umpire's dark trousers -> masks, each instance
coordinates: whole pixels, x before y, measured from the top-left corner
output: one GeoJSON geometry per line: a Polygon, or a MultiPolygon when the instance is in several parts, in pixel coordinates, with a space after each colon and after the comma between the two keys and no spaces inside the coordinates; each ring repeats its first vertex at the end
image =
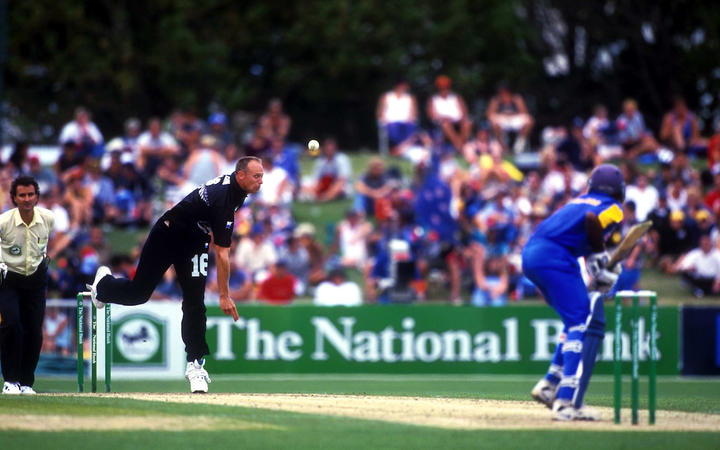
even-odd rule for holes
{"type": "Polygon", "coordinates": [[[173,265],[183,293],[183,301],[182,306],[183,316],[181,328],[188,361],[199,360],[210,352],[205,338],[206,326],[206,310],[204,302],[204,293],[207,274],[207,257],[210,236],[196,226],[192,227],[179,226],[161,219],[153,226],[143,247],[134,278],[130,280],[124,278],[104,277],[97,287],[97,298],[102,302],[129,305],[137,305],[147,302],[155,288],[159,284],[168,268],[173,265]]]}
{"type": "Polygon", "coordinates": [[[43,262],[32,275],[26,276],[8,271],[6,279],[0,289],[0,360],[3,378],[7,382],[18,382],[23,386],[32,386],[34,382],[34,373],[38,362],[42,344],[42,330],[45,308],[47,281],[47,263],[43,262]]]}

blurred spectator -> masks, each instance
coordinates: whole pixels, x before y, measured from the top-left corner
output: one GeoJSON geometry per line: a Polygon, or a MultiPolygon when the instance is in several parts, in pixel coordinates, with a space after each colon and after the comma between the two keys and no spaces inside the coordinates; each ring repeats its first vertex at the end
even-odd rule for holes
{"type": "Polygon", "coordinates": [[[323,141],[321,147],[322,155],[314,163],[310,184],[306,186],[305,191],[310,198],[317,201],[325,202],[347,197],[351,191],[352,171],[351,162],[347,155],[338,151],[337,143],[334,138],[328,138],[323,141]]]}
{"type": "Polygon", "coordinates": [[[720,120],[716,120],[715,133],[710,139],[708,143],[707,160],[708,158],[708,168],[714,173],[720,173],[720,120]]]}
{"type": "Polygon", "coordinates": [[[45,318],[43,324],[43,329],[42,352],[45,353],[57,354],[63,356],[70,356],[71,336],[68,315],[57,306],[49,306],[46,310],[45,318]]]}
{"type": "Polygon", "coordinates": [[[205,184],[208,180],[212,180],[221,175],[221,171],[224,166],[224,162],[217,150],[217,141],[212,135],[204,135],[200,140],[199,145],[191,147],[188,159],[183,166],[183,173],[186,179],[185,192],[189,192],[199,186],[205,184]]]}
{"type": "Polygon", "coordinates": [[[104,233],[101,228],[97,226],[93,226],[88,233],[82,233],[77,237],[76,244],[78,248],[79,266],[80,273],[85,283],[92,283],[96,271],[99,266],[109,264],[112,252],[110,247],[104,238],[104,233]]]}
{"type": "Polygon", "coordinates": [[[168,300],[182,300],[182,291],[179,284],[174,267],[170,267],[163,275],[161,281],[155,288],[151,295],[151,299],[168,300]]]}
{"type": "Polygon", "coordinates": [[[340,253],[340,264],[344,267],[352,267],[363,270],[367,261],[368,256],[367,251],[367,240],[369,235],[372,231],[372,225],[368,222],[355,210],[349,210],[346,214],[344,219],[340,221],[336,228],[336,240],[340,253]]]}
{"type": "Polygon", "coordinates": [[[213,136],[218,143],[219,149],[224,149],[229,145],[234,145],[234,137],[227,127],[227,116],[221,112],[217,112],[210,115],[208,119],[208,125],[207,134],[213,136]]]}
{"type": "Polygon", "coordinates": [[[178,154],[179,151],[177,142],[169,133],[162,131],[162,127],[160,119],[156,117],[152,117],[148,122],[148,130],[144,132],[138,137],[137,144],[139,151],[139,156],[136,162],[139,169],[150,175],[154,175],[158,166],[161,164],[163,157],[178,154]]]}
{"type": "Polygon", "coordinates": [[[104,175],[100,169],[100,161],[96,159],[87,159],[85,166],[85,175],[84,184],[89,188],[93,198],[92,209],[92,221],[95,223],[114,218],[114,186],[111,179],[104,175]]]}
{"type": "Polygon", "coordinates": [[[575,171],[572,165],[567,162],[563,156],[557,154],[551,150],[542,155],[543,161],[543,165],[547,172],[541,185],[541,190],[542,194],[554,202],[555,206],[569,195],[574,196],[578,194],[584,190],[587,184],[587,175],[581,172],[575,171]]]}
{"type": "Polygon", "coordinates": [[[696,235],[695,230],[691,221],[686,219],[685,213],[681,210],[676,210],[670,211],[668,227],[659,230],[659,253],[660,257],[659,264],[661,269],[668,273],[672,273],[672,268],[677,263],[677,259],[697,245],[696,235]]]}
{"type": "Polygon", "coordinates": [[[285,261],[280,260],[271,267],[269,275],[259,284],[257,295],[257,299],[276,305],[289,303],[294,299],[297,279],[288,271],[287,265],[285,261]]]}
{"type": "Polygon", "coordinates": [[[641,222],[646,220],[650,212],[658,206],[659,195],[657,190],[654,186],[650,185],[647,175],[643,173],[639,173],[636,178],[634,183],[627,185],[625,199],[634,203],[637,220],[641,222]]]}
{"type": "Polygon", "coordinates": [[[297,279],[296,291],[297,295],[303,295],[306,291],[308,284],[310,269],[310,258],[307,250],[299,244],[299,239],[294,236],[289,236],[286,240],[284,245],[278,249],[278,260],[282,260],[286,263],[288,271],[297,279]]]}
{"type": "Polygon", "coordinates": [[[378,231],[378,235],[373,241],[374,257],[365,281],[365,289],[369,301],[383,304],[394,303],[409,303],[416,300],[417,294],[412,284],[413,280],[417,278],[420,255],[414,253],[410,240],[411,236],[402,229],[396,217],[390,222],[386,223],[382,229],[378,231]]]}
{"type": "Polygon", "coordinates": [[[479,281],[476,279],[476,286],[472,294],[471,303],[474,306],[504,306],[507,301],[507,294],[509,283],[509,276],[507,266],[503,257],[496,255],[488,255],[482,262],[479,281]]]}
{"type": "Polygon", "coordinates": [[[29,146],[25,141],[17,141],[15,144],[12,152],[7,162],[7,168],[11,173],[13,178],[23,174],[28,174],[29,170],[28,152],[29,146]]]}
{"type": "Polygon", "coordinates": [[[141,123],[139,119],[135,117],[131,117],[126,120],[124,124],[124,134],[121,138],[124,147],[136,160],[139,156],[140,152],[138,142],[141,131],[141,123]]]}
{"type": "Polygon", "coordinates": [[[701,151],[704,155],[706,148],[707,142],[701,138],[698,123],[694,114],[690,112],[684,99],[678,96],[673,99],[673,105],[671,110],[664,115],[660,132],[660,139],[664,145],[677,152],[685,152],[690,151],[694,153],[701,151]]]}
{"type": "Polygon", "coordinates": [[[522,182],[524,175],[512,162],[502,159],[502,148],[499,145],[495,146],[491,146],[488,153],[480,154],[476,164],[469,169],[470,175],[473,180],[477,180],[478,184],[477,188],[481,189],[492,183],[506,185],[513,181],[518,182],[522,182]]]}
{"type": "Polygon", "coordinates": [[[54,166],[55,171],[58,177],[60,177],[69,169],[74,167],[81,166],[85,158],[81,154],[76,146],[73,142],[69,141],[61,144],[61,152],[54,166]]]}
{"type": "Polygon", "coordinates": [[[593,109],[593,114],[588,120],[583,128],[583,136],[590,146],[595,152],[597,156],[598,162],[615,158],[619,158],[623,156],[623,150],[619,143],[616,124],[609,121],[607,108],[603,104],[598,104],[593,109]]]}
{"type": "MultiPolygon", "coordinates": [[[[253,283],[249,276],[238,267],[235,261],[231,259],[230,261],[229,288],[229,294],[232,299],[237,300],[248,300],[252,298],[253,294],[253,283]]],[[[208,276],[208,290],[218,295],[217,276],[217,267],[213,265],[208,276]]]]}
{"type": "Polygon", "coordinates": [[[463,154],[467,163],[471,165],[476,163],[482,155],[495,154],[502,154],[502,146],[495,136],[490,134],[490,127],[489,123],[483,123],[478,128],[475,135],[475,139],[471,140],[464,145],[463,150],[463,154]]]}
{"type": "Polygon", "coordinates": [[[704,199],[705,204],[716,216],[720,211],[720,170],[713,172],[713,185],[712,189],[707,192],[704,199]]]}
{"type": "Polygon", "coordinates": [[[416,195],[415,210],[415,224],[427,233],[427,245],[422,256],[429,271],[435,271],[445,275],[450,286],[449,293],[449,299],[452,303],[461,304],[461,270],[462,260],[457,248],[456,232],[458,228],[457,220],[451,215],[450,206],[452,199],[452,192],[449,185],[440,178],[437,173],[430,171],[426,176],[416,195]]]}
{"type": "Polygon", "coordinates": [[[713,247],[712,242],[709,235],[703,234],[699,240],[699,247],[695,248],[677,261],[672,269],[673,273],[681,273],[683,280],[688,284],[692,291],[693,295],[699,298],[705,295],[720,295],[720,250],[713,247]]]}
{"type": "Polygon", "coordinates": [[[675,178],[667,188],[666,192],[667,196],[668,205],[671,210],[684,210],[687,204],[687,190],[684,181],[680,178],[675,178]]]}
{"type": "Polygon", "coordinates": [[[116,214],[116,224],[125,226],[128,225],[141,225],[148,224],[152,217],[152,207],[151,198],[153,191],[148,178],[140,175],[132,163],[126,163],[121,166],[120,175],[115,183],[116,194],[115,195],[115,206],[118,210],[116,214]]]}
{"type": "Polygon", "coordinates": [[[396,147],[394,156],[401,157],[409,161],[414,165],[422,164],[426,164],[429,162],[431,150],[434,146],[432,138],[430,134],[419,128],[412,136],[396,147]]]}
{"type": "Polygon", "coordinates": [[[436,139],[440,141],[446,138],[457,151],[461,151],[470,136],[472,127],[472,122],[469,116],[466,104],[462,97],[451,90],[452,81],[447,75],[441,75],[436,78],[435,83],[437,91],[429,100],[427,106],[427,113],[428,117],[438,129],[436,139]]]}
{"type": "Polygon", "coordinates": [[[239,269],[245,272],[253,281],[258,282],[266,276],[269,268],[278,261],[277,251],[273,243],[268,239],[264,228],[262,224],[256,223],[252,227],[248,236],[242,239],[236,248],[235,255],[235,261],[239,269]]]}
{"type": "Polygon", "coordinates": [[[262,128],[257,128],[254,132],[250,140],[243,146],[244,156],[251,156],[262,157],[267,154],[270,148],[269,140],[266,133],[267,131],[262,128]]]}
{"type": "MultiPolygon", "coordinates": [[[[160,166],[158,167],[156,175],[161,185],[160,191],[165,193],[166,200],[173,200],[175,195],[181,195],[178,193],[182,188],[185,180],[184,179],[178,156],[170,155],[164,157],[160,166]]],[[[178,201],[181,199],[175,199],[178,201]]]]}
{"type": "Polygon", "coordinates": [[[513,150],[516,154],[523,152],[526,148],[531,130],[534,124],[534,119],[530,114],[523,98],[520,94],[513,93],[508,85],[502,84],[498,87],[496,95],[491,99],[486,112],[486,115],[491,124],[497,138],[507,150],[510,146],[508,140],[508,134],[512,133],[517,135],[512,146],[513,150]]]}
{"type": "Polygon", "coordinates": [[[78,229],[70,229],[70,217],[67,211],[60,202],[60,187],[54,184],[49,190],[41,191],[40,206],[52,211],[55,217],[54,232],[49,242],[47,255],[49,259],[54,260],[71,242],[78,229]]]}
{"type": "Polygon", "coordinates": [[[181,111],[175,111],[171,117],[171,122],[170,131],[174,138],[179,142],[180,152],[183,156],[192,148],[198,144],[200,136],[205,127],[201,120],[197,117],[196,113],[191,109],[181,111]]]}
{"type": "Polygon", "coordinates": [[[82,106],[75,109],[75,119],[64,126],[61,131],[59,141],[61,145],[72,143],[77,147],[82,156],[86,156],[90,155],[96,157],[102,156],[103,150],[103,136],[99,129],[91,120],[90,112],[82,106]]]}
{"type": "Polygon", "coordinates": [[[685,206],[684,210],[690,217],[695,218],[698,212],[702,211],[706,211],[704,205],[702,196],[701,191],[699,187],[695,185],[690,185],[686,190],[686,199],[685,206]]]}
{"type": "Polygon", "coordinates": [[[315,237],[315,227],[309,223],[302,223],[297,226],[293,232],[293,236],[297,239],[301,247],[305,249],[309,257],[309,266],[308,281],[310,285],[316,285],[326,278],[325,265],[326,261],[324,249],[317,241],[315,237]]]}
{"type": "Polygon", "coordinates": [[[367,171],[356,181],[355,185],[356,197],[354,206],[356,210],[364,212],[367,217],[375,217],[376,201],[387,198],[394,186],[397,185],[394,179],[386,172],[384,163],[382,159],[378,157],[372,157],[367,164],[367,171]]]}
{"type": "Polygon", "coordinates": [[[582,132],[583,122],[581,118],[574,118],[571,126],[570,131],[557,145],[556,150],[559,155],[564,155],[566,160],[577,170],[582,171],[587,171],[593,168],[595,164],[594,157],[595,155],[593,149],[585,139],[582,132]]]}
{"type": "Polygon", "coordinates": [[[300,165],[298,157],[298,151],[291,146],[287,145],[284,139],[277,137],[271,140],[270,151],[270,157],[273,159],[274,165],[283,169],[288,173],[293,184],[294,191],[300,188],[300,165]]]}
{"type": "Polygon", "coordinates": [[[356,283],[347,280],[347,276],[344,270],[338,268],[329,272],[327,280],[320,283],[316,289],[313,301],[314,305],[319,306],[358,306],[362,304],[362,294],[360,288],[356,283]]]}
{"type": "MultiPolygon", "coordinates": [[[[706,234],[710,235],[712,239],[713,238],[717,234],[717,230],[716,225],[713,220],[713,216],[711,214],[707,209],[703,208],[698,208],[694,214],[694,218],[697,226],[697,231],[699,235],[706,234]]],[[[714,246],[717,243],[715,239],[713,239],[714,246]]]]}
{"type": "Polygon", "coordinates": [[[275,165],[273,159],[268,155],[262,158],[264,172],[262,189],[257,195],[257,200],[261,205],[287,207],[291,205],[293,197],[293,185],[289,175],[284,169],[275,165]]]}
{"type": "Polygon", "coordinates": [[[240,153],[238,148],[234,143],[225,146],[220,153],[223,159],[223,163],[221,173],[225,174],[229,174],[234,172],[236,163],[240,157],[240,153]]]}
{"type": "Polygon", "coordinates": [[[70,214],[71,222],[71,227],[77,228],[89,225],[92,221],[93,203],[94,199],[90,187],[85,184],[84,177],[84,170],[80,167],[76,167],[65,174],[64,179],[66,186],[63,202],[70,214]]]}
{"type": "Polygon", "coordinates": [[[279,137],[284,139],[287,138],[292,122],[290,117],[283,112],[283,106],[282,101],[278,98],[274,98],[269,101],[266,112],[260,117],[259,124],[259,128],[263,130],[263,135],[268,138],[279,137]]]}
{"type": "Polygon", "coordinates": [[[37,180],[41,193],[46,191],[56,184],[57,178],[54,172],[50,169],[42,166],[39,159],[36,155],[33,155],[28,158],[29,169],[28,170],[28,174],[37,180]]]}
{"type": "Polygon", "coordinates": [[[401,79],[394,86],[392,90],[385,93],[381,96],[377,106],[377,119],[380,126],[385,128],[389,143],[391,154],[397,155],[399,146],[409,140],[417,130],[418,113],[417,102],[415,98],[409,91],[409,84],[406,79],[401,79]]]}
{"type": "Polygon", "coordinates": [[[61,298],[74,298],[78,292],[82,291],[86,288],[78,274],[77,268],[70,258],[62,257],[56,260],[56,267],[49,268],[48,285],[48,291],[61,298]]]}
{"type": "Polygon", "coordinates": [[[625,149],[627,158],[634,160],[640,155],[646,153],[653,153],[658,149],[659,145],[653,136],[647,129],[642,115],[638,110],[637,102],[633,99],[626,99],[623,103],[622,107],[623,111],[617,119],[616,123],[619,133],[620,142],[625,149]]]}

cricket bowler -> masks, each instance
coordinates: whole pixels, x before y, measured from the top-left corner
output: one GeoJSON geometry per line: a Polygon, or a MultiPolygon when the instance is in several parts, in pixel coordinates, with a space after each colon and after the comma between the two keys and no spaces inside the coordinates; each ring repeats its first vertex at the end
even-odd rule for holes
{"type": "Polygon", "coordinates": [[[625,193],[625,184],[620,170],[613,165],[604,164],[594,168],[589,180],[587,193],[570,201],[539,225],[524,247],[522,254],[522,266],[524,274],[538,287],[548,304],[557,311],[563,321],[565,340],[557,346],[548,373],[531,391],[534,399],[552,408],[553,420],[567,421],[578,420],[600,420],[597,416],[583,407],[583,397],[587,388],[599,347],[604,338],[605,322],[602,295],[613,287],[621,270],[620,264],[608,268],[609,255],[605,248],[606,239],[618,229],[623,219],[622,204],[625,193]],[[593,277],[597,292],[589,293],[582,277],[579,257],[585,257],[589,274],[593,277]]]}
{"type": "Polygon", "coordinates": [[[262,185],[263,171],[261,160],[255,157],[244,157],[239,159],[233,173],[215,178],[194,190],[172,208],[164,213],[153,226],[143,247],[133,280],[112,277],[108,268],[103,266],[98,269],[93,284],[88,286],[93,301],[98,308],[103,308],[106,303],[137,305],[147,302],[169,266],[173,264],[183,295],[182,309],[183,313],[181,328],[187,356],[186,376],[192,393],[207,393],[210,379],[204,367],[204,356],[210,352],[205,338],[206,326],[206,310],[204,302],[204,295],[208,264],[208,250],[211,242],[216,256],[217,276],[222,311],[238,321],[238,314],[233,301],[229,296],[229,253],[234,226],[234,214],[243,204],[247,195],[257,193],[262,185]]]}

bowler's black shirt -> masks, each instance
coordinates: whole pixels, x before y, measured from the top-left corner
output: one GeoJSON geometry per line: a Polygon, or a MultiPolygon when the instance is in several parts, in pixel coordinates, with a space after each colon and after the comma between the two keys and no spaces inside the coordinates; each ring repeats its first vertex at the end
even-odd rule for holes
{"type": "Polygon", "coordinates": [[[234,226],[234,213],[242,206],[247,194],[238,184],[234,173],[220,176],[211,180],[194,190],[161,217],[161,221],[167,220],[171,223],[170,227],[178,227],[190,230],[199,228],[206,232],[212,232],[215,245],[222,247],[230,247],[234,226]]]}

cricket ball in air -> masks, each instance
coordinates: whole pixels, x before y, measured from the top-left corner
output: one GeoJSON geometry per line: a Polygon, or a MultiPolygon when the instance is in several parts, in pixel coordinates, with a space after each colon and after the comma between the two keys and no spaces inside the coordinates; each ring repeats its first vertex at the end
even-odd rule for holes
{"type": "Polygon", "coordinates": [[[310,155],[315,156],[319,153],[320,143],[316,140],[314,139],[309,141],[307,145],[308,151],[310,155]]]}

